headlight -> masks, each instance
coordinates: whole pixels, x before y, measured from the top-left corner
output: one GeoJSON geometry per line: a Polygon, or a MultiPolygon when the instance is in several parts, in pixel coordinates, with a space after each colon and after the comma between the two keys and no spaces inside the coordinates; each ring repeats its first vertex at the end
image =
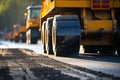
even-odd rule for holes
{"type": "Polygon", "coordinates": [[[33,22],[29,22],[30,25],[33,25],[33,22]]]}

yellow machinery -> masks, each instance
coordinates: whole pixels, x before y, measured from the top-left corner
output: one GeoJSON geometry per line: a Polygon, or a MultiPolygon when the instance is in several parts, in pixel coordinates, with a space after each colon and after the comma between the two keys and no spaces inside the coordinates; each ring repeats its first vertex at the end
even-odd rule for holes
{"type": "Polygon", "coordinates": [[[26,42],[26,28],[25,24],[21,24],[19,30],[20,34],[20,38],[21,42],[26,42]]]}
{"type": "Polygon", "coordinates": [[[6,40],[8,40],[13,41],[14,39],[13,32],[10,32],[8,33],[4,36],[5,41],[6,40]]]}
{"type": "Polygon", "coordinates": [[[19,31],[20,25],[19,24],[15,24],[14,26],[13,24],[14,33],[13,31],[14,40],[15,42],[19,42],[20,38],[20,36],[18,35],[20,35],[19,31]]]}
{"type": "Polygon", "coordinates": [[[27,7],[27,11],[26,24],[26,31],[27,29],[26,34],[26,39],[28,40],[26,40],[28,44],[36,44],[38,40],[39,36],[39,14],[41,7],[42,6],[29,6],[27,7]]]}
{"type": "Polygon", "coordinates": [[[97,53],[98,52],[101,54],[111,54],[115,53],[116,50],[118,55],[120,55],[120,10],[120,0],[42,0],[42,8],[40,14],[40,28],[42,32],[41,33],[42,43],[43,47],[43,51],[48,53],[54,53],[55,57],[57,55],[67,55],[71,53],[72,54],[79,54],[79,46],[82,45],[83,45],[86,53],[90,52],[94,53],[93,52],[97,53]],[[50,50],[52,49],[53,51],[50,50]]]}

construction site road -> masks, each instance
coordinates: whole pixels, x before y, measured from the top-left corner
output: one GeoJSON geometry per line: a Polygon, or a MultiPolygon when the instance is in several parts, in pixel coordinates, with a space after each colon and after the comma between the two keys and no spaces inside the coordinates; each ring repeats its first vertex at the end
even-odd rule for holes
{"type": "Polygon", "coordinates": [[[60,62],[46,56],[40,54],[36,54],[36,53],[30,50],[22,49],[0,49],[0,80],[120,80],[120,78],[112,75],[110,75],[100,72],[93,71],[88,69],[76,66],[75,66],[68,64],[60,62]]]}
{"type": "MultiPolygon", "coordinates": [[[[6,74],[6,70],[10,72],[8,75],[15,74],[13,73],[10,73],[16,71],[19,73],[15,73],[16,74],[21,73],[23,73],[24,69],[21,67],[18,69],[17,69],[14,67],[15,70],[12,71],[13,68],[10,68],[8,65],[8,62],[14,63],[15,63],[15,67],[16,65],[23,66],[26,61],[27,66],[28,65],[32,64],[30,65],[38,64],[42,65],[42,67],[48,68],[52,71],[54,72],[54,69],[56,72],[56,70],[60,72],[60,74],[69,76],[74,78],[76,79],[66,79],[69,80],[90,80],[88,79],[97,80],[120,80],[120,58],[115,56],[104,56],[86,55],[81,55],[81,54],[77,56],[61,57],[55,57],[52,55],[47,56],[42,53],[42,49],[41,42],[38,42],[38,44],[34,44],[30,45],[23,43],[15,43],[13,42],[0,40],[0,54],[1,52],[0,59],[0,63],[3,63],[1,64],[0,65],[0,76],[5,71],[6,74]],[[52,67],[52,70],[51,69],[51,65],[48,65],[51,64],[54,66],[56,66],[59,64],[65,67],[63,64],[67,65],[67,67],[65,68],[62,67],[58,68],[52,67]],[[86,74],[90,76],[92,75],[92,78],[90,78],[84,77],[86,74]],[[31,61],[32,59],[34,63],[30,62],[28,63],[27,61],[31,61]],[[16,55],[16,53],[20,53],[20,56],[16,55]],[[81,72],[84,75],[84,76],[81,76],[81,72]],[[24,63],[21,63],[21,61],[25,61],[24,63]],[[12,53],[12,54],[14,57],[11,56],[11,51],[12,53]],[[43,62],[47,62],[46,64],[43,62]],[[18,64],[16,63],[17,61],[18,63],[18,64]],[[45,60],[47,59],[48,61],[45,60]],[[5,61],[9,61],[7,62],[5,61]],[[59,62],[60,60],[60,64],[59,62]],[[19,70],[20,68],[20,72],[19,70]],[[94,75],[94,79],[93,77],[94,75]],[[4,54],[5,53],[7,54],[4,54]],[[23,55],[24,54],[26,55],[23,55]],[[45,58],[42,58],[43,57],[45,58]],[[66,63],[68,64],[65,64],[66,63]],[[22,69],[22,72],[21,71],[22,69]]],[[[28,73],[30,72],[29,76],[31,73],[35,76],[33,77],[36,77],[35,75],[38,75],[37,77],[41,75],[39,75],[39,70],[36,70],[38,73],[34,74],[32,73],[35,73],[28,68],[24,68],[30,71],[26,72],[28,73]]],[[[36,78],[35,80],[65,80],[65,78],[61,79],[62,78],[54,79],[56,78],[48,79],[44,79],[36,78]]],[[[33,80],[35,79],[21,79],[24,80],[33,80]]],[[[0,79],[1,80],[9,80],[7,79],[0,79]]],[[[47,71],[43,68],[44,70],[42,71],[47,71]]],[[[35,67],[37,66],[32,66],[35,67]]],[[[39,67],[38,65],[37,67],[39,67]]]]}

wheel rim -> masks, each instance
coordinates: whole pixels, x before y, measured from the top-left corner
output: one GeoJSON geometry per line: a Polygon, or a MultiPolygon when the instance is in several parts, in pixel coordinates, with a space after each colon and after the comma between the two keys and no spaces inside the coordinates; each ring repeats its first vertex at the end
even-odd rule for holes
{"type": "Polygon", "coordinates": [[[46,47],[47,54],[53,54],[52,43],[52,29],[53,17],[49,17],[51,18],[47,18],[46,27],[45,31],[45,35],[46,47]]]}
{"type": "Polygon", "coordinates": [[[45,30],[46,26],[46,22],[47,21],[43,22],[41,35],[42,44],[43,52],[46,53],[45,40],[45,30]]]}
{"type": "Polygon", "coordinates": [[[52,31],[52,43],[54,55],[56,56],[56,28],[57,27],[53,26],[52,31]]]}

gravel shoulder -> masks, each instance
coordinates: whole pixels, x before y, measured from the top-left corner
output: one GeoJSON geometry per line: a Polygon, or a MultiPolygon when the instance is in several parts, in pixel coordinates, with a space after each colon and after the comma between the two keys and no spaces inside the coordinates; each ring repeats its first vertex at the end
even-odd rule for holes
{"type": "Polygon", "coordinates": [[[46,56],[34,53],[33,51],[25,49],[0,49],[0,80],[120,80],[120,77],[116,77],[112,75],[110,75],[100,72],[93,71],[88,69],[63,63],[55,60],[46,56]]]}

